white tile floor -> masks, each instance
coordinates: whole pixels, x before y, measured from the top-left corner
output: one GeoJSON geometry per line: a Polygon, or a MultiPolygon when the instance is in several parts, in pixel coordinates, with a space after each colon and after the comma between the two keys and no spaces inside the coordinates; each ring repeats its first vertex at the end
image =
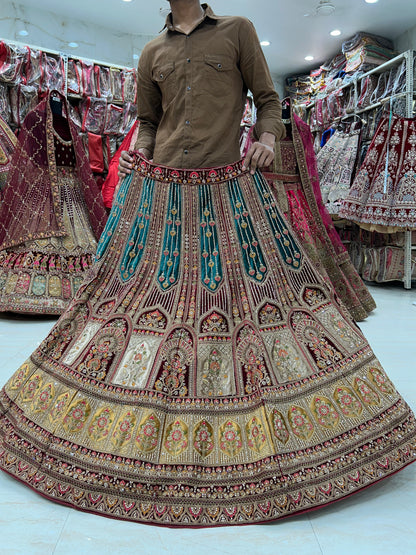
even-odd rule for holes
{"type": "MultiPolygon", "coordinates": [[[[123,522],[83,513],[53,503],[41,497],[0,471],[0,554],[56,555],[96,553],[102,555],[136,553],[142,555],[182,554],[215,555],[231,554],[246,555],[304,555],[362,555],[416,555],[416,463],[392,477],[369,489],[321,510],[269,524],[232,528],[190,530],[184,529],[174,530],[123,522]]],[[[416,305],[416,288],[406,292],[400,284],[389,286],[375,286],[369,287],[378,305],[377,310],[360,326],[393,381],[410,405],[416,411],[416,305]]],[[[4,383],[47,334],[55,319],[4,315],[0,316],[0,384],[4,383]]]]}

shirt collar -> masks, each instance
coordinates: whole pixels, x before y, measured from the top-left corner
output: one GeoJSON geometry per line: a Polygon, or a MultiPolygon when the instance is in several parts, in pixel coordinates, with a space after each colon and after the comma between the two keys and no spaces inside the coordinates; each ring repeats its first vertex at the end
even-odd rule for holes
{"type": "MultiPolygon", "coordinates": [[[[201,5],[204,11],[204,17],[202,21],[203,21],[207,18],[214,20],[218,20],[220,18],[213,11],[211,7],[208,4],[205,3],[201,4],[201,5]]],[[[172,16],[171,12],[170,12],[167,17],[165,23],[165,24],[161,31],[167,29],[170,31],[175,31],[175,29],[172,22],[172,16]]]]}

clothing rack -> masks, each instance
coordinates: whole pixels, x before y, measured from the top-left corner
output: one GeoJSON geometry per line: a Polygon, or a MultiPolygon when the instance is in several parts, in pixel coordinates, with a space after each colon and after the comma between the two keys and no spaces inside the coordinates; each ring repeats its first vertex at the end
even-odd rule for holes
{"type": "MultiPolygon", "coordinates": [[[[134,68],[111,63],[99,60],[77,56],[71,53],[50,49],[46,49],[40,46],[28,44],[20,41],[12,40],[0,37],[0,41],[3,41],[9,44],[17,46],[21,48],[28,48],[35,51],[40,51],[48,55],[55,57],[62,57],[64,68],[64,93],[66,98],[81,99],[81,95],[68,94],[68,61],[72,60],[80,62],[84,62],[103,67],[121,70],[133,70],[134,68]]],[[[124,103],[117,100],[112,100],[112,104],[121,105],[124,103]]]]}
{"type": "MultiPolygon", "coordinates": [[[[298,106],[308,111],[316,105],[316,101],[327,97],[337,91],[353,87],[351,94],[354,94],[354,110],[347,115],[358,119],[360,115],[386,104],[393,99],[402,98],[406,98],[406,117],[410,118],[414,118],[414,101],[416,93],[415,88],[415,68],[416,50],[407,50],[388,61],[356,77],[348,83],[339,87],[330,93],[324,95],[320,94],[315,100],[308,104],[304,103],[298,106]],[[400,65],[404,60],[406,64],[406,78],[404,90],[390,95],[362,108],[357,107],[358,99],[359,84],[370,75],[383,73],[390,69],[400,65]]],[[[416,245],[412,245],[412,230],[404,229],[404,244],[403,248],[404,256],[404,275],[402,280],[405,289],[411,289],[412,285],[412,254],[416,249],[416,245]]],[[[341,116],[333,119],[333,123],[340,121],[346,116],[341,116]]]]}

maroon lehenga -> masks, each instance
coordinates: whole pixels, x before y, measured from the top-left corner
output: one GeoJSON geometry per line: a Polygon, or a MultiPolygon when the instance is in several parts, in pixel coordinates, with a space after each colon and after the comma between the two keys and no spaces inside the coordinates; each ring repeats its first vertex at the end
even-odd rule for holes
{"type": "Polygon", "coordinates": [[[362,227],[371,231],[392,232],[416,228],[416,119],[405,118],[395,114],[387,114],[381,119],[362,165],[358,172],[349,192],[342,204],[340,211],[340,216],[356,222],[362,227]]]}
{"type": "Polygon", "coordinates": [[[0,211],[0,310],[29,313],[61,314],[74,296],[94,258],[98,239],[106,221],[106,212],[97,186],[92,175],[76,129],[67,116],[65,98],[59,97],[65,116],[52,113],[49,95],[26,117],[19,135],[19,141],[12,159],[10,172],[0,211]]]}
{"type": "Polygon", "coordinates": [[[8,173],[10,169],[11,159],[16,146],[17,140],[12,131],[4,119],[0,115],[0,205],[2,199],[3,191],[8,179],[8,173]]]}
{"type": "Polygon", "coordinates": [[[70,305],[43,342],[10,379],[0,394],[0,467],[49,499],[94,513],[127,520],[170,526],[200,527],[259,523],[317,508],[347,496],[398,471],[416,459],[416,426],[413,413],[393,386],[356,324],[307,254],[280,211],[275,190],[258,171],[253,176],[238,163],[220,168],[185,170],[155,166],[135,153],[135,171],[122,182],[97,250],[97,259],[70,305]]]}

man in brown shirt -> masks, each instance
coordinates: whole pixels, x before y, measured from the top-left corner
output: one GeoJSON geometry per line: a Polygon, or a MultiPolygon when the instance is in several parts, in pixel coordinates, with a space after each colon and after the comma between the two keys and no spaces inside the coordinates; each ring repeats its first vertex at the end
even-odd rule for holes
{"type": "MultiPolygon", "coordinates": [[[[253,144],[246,157],[245,164],[253,173],[255,168],[269,165],[274,160],[274,143],[284,135],[284,129],[281,119],[281,105],[273,84],[255,29],[250,21],[241,17],[222,17],[215,15],[209,6],[196,0],[170,0],[171,11],[166,20],[165,32],[147,44],[143,50],[138,67],[138,118],[141,122],[139,134],[135,147],[147,158],[152,158],[155,163],[180,168],[196,168],[220,166],[235,162],[240,159],[239,141],[241,120],[248,90],[252,92],[257,112],[255,131],[258,141],[253,144]]],[[[120,174],[130,173],[132,159],[125,152],[120,159],[120,174]]]]}

